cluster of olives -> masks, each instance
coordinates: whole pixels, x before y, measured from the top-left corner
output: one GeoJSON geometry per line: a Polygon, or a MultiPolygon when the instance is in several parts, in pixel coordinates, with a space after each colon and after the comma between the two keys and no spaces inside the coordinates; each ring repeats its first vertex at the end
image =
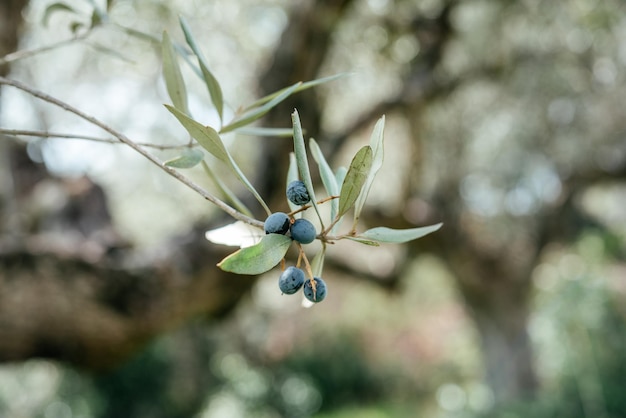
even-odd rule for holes
{"type": "MultiPolygon", "coordinates": [[[[317,234],[314,225],[309,221],[302,218],[298,219],[294,219],[285,213],[281,212],[274,212],[265,220],[264,229],[266,234],[274,233],[286,235],[288,231],[292,239],[302,244],[308,244],[314,241],[317,234]]],[[[312,302],[319,302],[325,298],[327,292],[325,283],[321,278],[317,277],[306,280],[304,271],[299,268],[291,266],[286,269],[281,275],[279,279],[279,288],[283,294],[293,294],[303,287],[304,296],[312,302]]],[[[304,182],[297,180],[290,183],[287,187],[286,194],[288,199],[293,203],[297,205],[305,205],[310,202],[310,197],[304,182]]]]}
{"type": "Polygon", "coordinates": [[[299,268],[290,265],[279,277],[279,288],[283,294],[294,294],[303,287],[303,291],[305,298],[312,302],[316,303],[321,301],[326,297],[327,291],[326,283],[320,278],[316,277],[306,280],[304,271],[299,268]],[[313,286],[312,282],[316,283],[313,286]]]}

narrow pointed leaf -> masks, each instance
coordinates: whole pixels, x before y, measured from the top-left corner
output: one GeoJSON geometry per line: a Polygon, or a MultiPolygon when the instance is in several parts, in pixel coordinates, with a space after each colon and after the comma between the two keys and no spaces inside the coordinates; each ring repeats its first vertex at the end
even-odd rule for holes
{"type": "Polygon", "coordinates": [[[121,60],[127,63],[136,64],[136,61],[129,57],[121,53],[120,53],[118,49],[110,48],[98,43],[93,42],[88,45],[92,48],[97,51],[110,56],[121,60]]]}
{"type": "Polygon", "coordinates": [[[210,95],[212,101],[217,111],[221,121],[223,117],[223,93],[218,81],[211,72],[201,51],[197,45],[189,27],[187,23],[183,17],[180,17],[180,23],[187,43],[197,58],[202,74],[204,80],[210,95]]]}
{"type": "Polygon", "coordinates": [[[339,203],[338,216],[341,217],[354,205],[360,194],[363,186],[365,182],[372,163],[372,151],[371,147],[366,145],[359,150],[354,157],[347,172],[341,188],[339,203]]]}
{"type": "Polygon", "coordinates": [[[364,205],[376,175],[383,164],[384,154],[383,147],[385,116],[382,116],[377,122],[371,135],[370,142],[370,146],[372,149],[372,163],[361,193],[355,204],[354,226],[356,227],[361,211],[364,205]]]}
{"type": "Polygon", "coordinates": [[[224,145],[218,133],[212,128],[201,124],[171,106],[165,105],[168,110],[174,115],[193,138],[197,140],[199,144],[217,158],[228,165],[239,179],[254,196],[268,214],[272,212],[267,205],[232,157],[224,145]]]}
{"type": "Polygon", "coordinates": [[[277,96],[270,101],[259,107],[254,108],[237,117],[227,125],[220,130],[220,133],[228,132],[249,124],[257,120],[266,114],[274,107],[291,95],[301,84],[300,81],[285,90],[282,94],[277,96]]]}
{"type": "Polygon", "coordinates": [[[168,105],[164,106],[174,115],[193,138],[197,140],[200,145],[210,153],[220,160],[224,162],[228,163],[229,159],[229,154],[218,133],[212,127],[205,126],[191,118],[176,108],[168,105]]]}
{"type": "MultiPolygon", "coordinates": [[[[337,169],[335,173],[335,177],[337,185],[342,184],[344,182],[348,169],[342,166],[337,169]]],[[[336,232],[341,224],[342,220],[340,219],[339,219],[332,228],[331,231],[332,234],[336,233],[336,232]]],[[[335,217],[331,218],[332,219],[336,219],[336,215],[335,213],[335,217]]],[[[339,202],[334,203],[338,206],[339,202]]]]}
{"type": "Polygon", "coordinates": [[[302,180],[306,186],[313,206],[319,218],[322,229],[324,229],[323,221],[318,208],[311,176],[302,129],[300,119],[296,109],[292,114],[294,148],[294,150],[297,165],[300,176],[300,180],[302,180]]]}
{"type": "Polygon", "coordinates": [[[228,256],[218,263],[218,267],[225,271],[240,274],[254,275],[261,274],[270,270],[278,264],[283,259],[291,244],[292,240],[288,236],[277,234],[269,234],[264,236],[259,243],[249,247],[243,248],[228,256]]]}
{"type": "MultiPolygon", "coordinates": [[[[289,165],[287,174],[287,178],[286,182],[285,187],[293,181],[299,180],[298,168],[295,155],[292,151],[289,156],[289,165]]],[[[301,208],[300,206],[293,203],[288,199],[287,200],[291,213],[301,208]]],[[[302,213],[299,213],[295,216],[301,217],[302,213]]]]}
{"type": "Polygon", "coordinates": [[[252,213],[248,208],[228,186],[217,176],[205,161],[202,161],[202,165],[204,170],[207,175],[214,183],[229,203],[236,209],[242,213],[250,217],[254,217],[252,213]]]}
{"type": "Polygon", "coordinates": [[[324,265],[325,253],[325,248],[322,248],[314,257],[311,262],[311,268],[314,276],[317,277],[321,277],[322,275],[324,265]]]}
{"type": "Polygon", "coordinates": [[[291,137],[293,133],[293,129],[289,128],[276,128],[254,127],[244,127],[236,129],[234,132],[238,134],[253,136],[261,136],[284,137],[291,137]]]}
{"type": "Polygon", "coordinates": [[[199,150],[191,148],[187,148],[178,156],[163,163],[167,166],[177,168],[191,168],[195,166],[201,162],[204,157],[204,153],[199,150]]]}
{"type": "MultiPolygon", "coordinates": [[[[349,75],[349,73],[342,73],[334,75],[301,83],[300,85],[293,93],[299,92],[322,84],[330,82],[349,75]]],[[[248,106],[246,110],[254,108],[260,106],[265,103],[284,93],[288,88],[284,88],[269,94],[265,96],[248,106]]]]}
{"type": "Polygon", "coordinates": [[[363,238],[359,237],[355,237],[348,236],[346,239],[370,246],[380,246],[380,243],[376,241],[363,238]]]}
{"type": "Polygon", "coordinates": [[[174,47],[168,34],[164,31],[162,42],[162,49],[163,71],[167,90],[174,107],[186,114],[189,114],[187,99],[187,92],[178,62],[176,53],[174,47]]]}
{"type": "MultiPolygon", "coordinates": [[[[329,196],[335,196],[339,195],[339,186],[332,170],[315,140],[312,137],[309,142],[309,148],[315,161],[318,165],[321,179],[328,195],[329,196]]],[[[338,199],[334,199],[330,201],[331,207],[331,219],[335,219],[338,209],[338,199]]]]}
{"type": "Polygon", "coordinates": [[[417,239],[440,229],[443,224],[439,223],[434,225],[423,227],[407,229],[393,229],[385,227],[378,227],[370,229],[358,235],[358,237],[374,240],[383,243],[403,243],[417,239]]]}

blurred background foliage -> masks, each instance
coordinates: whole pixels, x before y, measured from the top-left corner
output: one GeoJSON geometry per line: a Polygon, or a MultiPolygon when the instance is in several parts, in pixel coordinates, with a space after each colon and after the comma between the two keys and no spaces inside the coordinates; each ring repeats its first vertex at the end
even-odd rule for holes
{"type": "MultiPolygon", "coordinates": [[[[307,74],[306,70],[281,73],[272,66],[292,38],[284,35],[302,15],[317,16],[304,22],[332,26],[324,55],[309,78],[347,71],[354,74],[302,96],[315,109],[301,112],[305,125],[339,166],[366,140],[375,117],[387,113],[386,163],[371,193],[368,221],[403,227],[440,219],[451,233],[411,247],[363,248],[354,243],[338,244],[327,272],[331,297],[312,309],[302,310],[299,301],[277,295],[275,273],[261,277],[232,313],[223,318],[196,317],[183,327],[160,336],[121,366],[104,373],[90,373],[59,362],[39,358],[0,367],[0,415],[10,417],[312,417],[626,417],[626,246],[625,130],[626,6],[619,0],[518,1],[348,0],[334,25],[323,14],[332,2],[269,0],[166,1],[118,0],[109,11],[111,22],[159,36],[164,29],[181,42],[177,15],[187,18],[230,102],[227,113],[263,94],[275,75],[280,88],[307,74]],[[530,343],[531,379],[501,395],[491,372],[499,368],[514,375],[525,374],[510,365],[527,332],[530,343]],[[500,357],[500,338],[514,322],[513,347],[500,357]]],[[[182,132],[160,106],[166,99],[159,58],[150,43],[105,24],[84,40],[13,63],[12,74],[105,120],[136,139],[171,144],[182,132]]],[[[133,245],[146,251],[157,251],[159,242],[198,223],[215,220],[216,210],[125,148],[83,141],[43,139],[29,142],[30,155],[60,177],[87,174],[106,189],[115,225],[133,245]]],[[[88,24],[94,5],[80,0],[66,1],[81,14],[54,12],[45,26],[41,20],[49,1],[31,0],[25,10],[19,49],[30,49],[70,37],[73,22],[88,24]]],[[[8,89],[2,89],[2,127],[93,133],[93,128],[8,89]]],[[[233,135],[225,138],[246,168],[262,171],[263,157],[289,145],[276,138],[259,140],[233,135]]],[[[193,113],[204,121],[217,121],[200,80],[184,67],[193,113]]],[[[289,112],[276,112],[267,123],[288,128],[289,112]]],[[[314,50],[300,52],[293,66],[306,66],[314,50]]],[[[207,182],[199,171],[189,173],[199,183],[207,182]]]]}

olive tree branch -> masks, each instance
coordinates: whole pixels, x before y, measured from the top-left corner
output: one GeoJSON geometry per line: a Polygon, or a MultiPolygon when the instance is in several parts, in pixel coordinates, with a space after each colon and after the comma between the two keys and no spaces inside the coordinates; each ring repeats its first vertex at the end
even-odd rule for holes
{"type": "MultiPolygon", "coordinates": [[[[17,137],[24,136],[45,138],[74,139],[85,140],[110,144],[124,144],[120,140],[111,138],[105,138],[93,136],[76,134],[62,133],[45,131],[25,130],[20,130],[0,128],[0,134],[17,137]]],[[[135,142],[139,146],[161,150],[181,149],[186,148],[199,146],[199,144],[162,145],[150,143],[135,142]]]]}
{"type": "Polygon", "coordinates": [[[110,126],[70,105],[18,81],[0,77],[0,85],[7,85],[23,91],[35,97],[59,107],[71,113],[100,128],[131,148],[140,154],[162,170],[187,186],[232,217],[253,226],[262,228],[264,223],[243,214],[211,194],[182,174],[172,168],[167,166],[155,156],[146,150],[123,134],[110,127],[110,126]]]}
{"type": "Polygon", "coordinates": [[[71,38],[40,47],[31,49],[21,50],[8,54],[3,57],[0,57],[0,66],[2,66],[22,59],[31,57],[39,54],[45,52],[77,42],[86,39],[90,35],[91,31],[87,31],[79,35],[77,35],[71,38]]]}

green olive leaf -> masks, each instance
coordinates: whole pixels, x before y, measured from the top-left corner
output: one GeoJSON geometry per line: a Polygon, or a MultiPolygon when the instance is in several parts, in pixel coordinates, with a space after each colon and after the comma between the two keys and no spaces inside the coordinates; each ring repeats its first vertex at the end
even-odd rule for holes
{"type": "Polygon", "coordinates": [[[323,221],[316,202],[317,202],[314,191],[314,188],[310,172],[304,139],[300,119],[296,109],[292,114],[293,131],[294,151],[297,165],[300,176],[300,178],[305,184],[311,200],[311,202],[318,216],[322,229],[324,229],[323,221]]]}
{"type": "MultiPolygon", "coordinates": [[[[339,187],[335,176],[317,143],[312,137],[309,142],[309,148],[315,161],[318,165],[321,179],[328,195],[329,196],[335,196],[339,195],[339,187]]],[[[334,219],[338,211],[338,205],[339,203],[337,199],[331,199],[331,219],[334,219]]]]}
{"type": "MultiPolygon", "coordinates": [[[[285,186],[285,188],[293,181],[299,180],[298,168],[295,155],[292,151],[289,156],[289,165],[287,175],[287,180],[285,186]]],[[[287,198],[287,202],[291,212],[297,211],[301,207],[293,203],[287,198]]],[[[302,217],[302,212],[296,214],[297,217],[302,217]]]]}
{"type": "Polygon", "coordinates": [[[293,128],[277,128],[255,127],[243,127],[235,130],[237,134],[252,136],[256,136],[263,137],[267,136],[276,137],[291,137],[293,134],[293,128]]]}
{"type": "Polygon", "coordinates": [[[243,248],[228,256],[217,264],[222,270],[238,274],[255,275],[261,274],[270,270],[278,264],[283,259],[289,248],[292,242],[291,238],[280,234],[268,234],[263,237],[259,243],[252,246],[243,248]]]}
{"type": "Polygon", "coordinates": [[[215,129],[203,125],[171,106],[165,105],[166,108],[174,115],[193,138],[197,140],[200,145],[221,161],[227,164],[238,178],[254,196],[269,215],[271,211],[258,192],[247,178],[226,148],[220,136],[215,129]]]}
{"type": "Polygon", "coordinates": [[[349,240],[357,242],[365,245],[372,246],[380,246],[380,243],[377,241],[366,239],[359,237],[346,236],[345,238],[349,240]]]}
{"type": "MultiPolygon", "coordinates": [[[[350,74],[348,73],[341,73],[334,75],[301,83],[299,85],[292,93],[298,92],[323,84],[337,80],[350,74]]],[[[256,101],[247,107],[245,110],[248,110],[262,105],[272,100],[278,96],[282,95],[289,87],[278,90],[278,91],[269,94],[256,101]]]]}
{"type": "Polygon", "coordinates": [[[323,247],[314,257],[311,262],[311,268],[314,276],[317,277],[321,277],[322,275],[324,263],[325,253],[325,247],[323,247]]]}
{"type": "Polygon", "coordinates": [[[238,116],[228,124],[221,129],[219,133],[225,133],[250,124],[263,116],[267,113],[274,107],[291,95],[301,85],[301,81],[285,89],[285,90],[282,94],[277,96],[270,101],[258,107],[252,109],[238,116]]]}
{"type": "Polygon", "coordinates": [[[222,89],[218,81],[209,69],[206,61],[194,38],[188,25],[185,19],[181,15],[180,20],[180,24],[184,34],[187,43],[197,58],[199,64],[203,79],[208,90],[211,100],[217,111],[221,122],[223,118],[223,109],[224,105],[222,89]]]}
{"type": "Polygon", "coordinates": [[[195,166],[201,162],[204,157],[204,153],[199,150],[191,148],[187,148],[182,151],[182,153],[178,156],[163,163],[167,166],[177,168],[191,168],[195,166]]]}
{"type": "Polygon", "coordinates": [[[438,224],[422,227],[407,229],[395,229],[384,227],[378,227],[370,229],[358,235],[356,238],[363,238],[372,240],[383,243],[403,243],[418,239],[424,236],[440,229],[443,223],[438,223],[438,224]]]}
{"type": "Polygon", "coordinates": [[[337,217],[341,217],[354,205],[360,194],[367,178],[368,173],[372,164],[372,150],[370,146],[366,145],[359,150],[354,157],[347,172],[341,188],[339,203],[339,207],[337,217]]]}
{"type": "Polygon", "coordinates": [[[355,210],[353,227],[356,228],[360,215],[362,209],[364,205],[376,175],[382,166],[384,157],[383,144],[384,134],[385,116],[382,116],[377,122],[371,135],[370,142],[370,146],[372,149],[372,163],[361,193],[355,203],[355,210]]]}
{"type": "Polygon", "coordinates": [[[163,73],[165,80],[167,90],[174,107],[186,114],[189,114],[187,98],[187,93],[175,50],[170,38],[166,31],[164,31],[161,45],[162,47],[163,73]]]}
{"type": "Polygon", "coordinates": [[[165,105],[166,108],[174,115],[193,138],[196,139],[201,146],[214,156],[223,162],[229,163],[229,154],[218,133],[211,127],[203,125],[191,118],[175,107],[165,105]]]}

